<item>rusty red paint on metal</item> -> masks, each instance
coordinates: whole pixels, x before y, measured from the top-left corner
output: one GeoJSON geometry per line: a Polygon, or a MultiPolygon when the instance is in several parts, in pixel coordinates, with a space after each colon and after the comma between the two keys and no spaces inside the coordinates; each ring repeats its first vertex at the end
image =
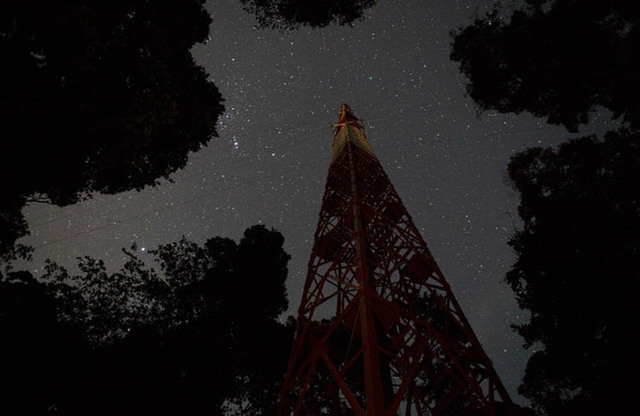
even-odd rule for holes
{"type": "Polygon", "coordinates": [[[371,152],[360,123],[348,106],[342,105],[334,134],[334,152],[329,171],[302,299],[298,312],[297,329],[287,373],[282,389],[279,416],[354,414],[365,416],[475,414],[511,413],[511,401],[427,246],[375,155],[371,152]]]}

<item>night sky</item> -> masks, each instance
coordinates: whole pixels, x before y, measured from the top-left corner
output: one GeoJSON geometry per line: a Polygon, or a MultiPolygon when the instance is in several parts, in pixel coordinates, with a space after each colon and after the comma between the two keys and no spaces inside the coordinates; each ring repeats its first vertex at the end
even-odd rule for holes
{"type": "MultiPolygon", "coordinates": [[[[203,65],[224,96],[226,109],[218,125],[219,138],[213,138],[208,147],[190,156],[188,167],[172,176],[173,182],[142,191],[101,197],[63,209],[41,204],[31,205],[25,212],[33,235],[21,241],[36,248],[31,270],[37,271],[48,257],[71,269],[77,256],[90,255],[104,259],[114,271],[122,262],[121,247],[129,247],[134,240],[142,254],[158,245],[178,240],[183,236],[200,243],[216,235],[239,240],[247,226],[260,223],[281,231],[286,239],[285,247],[292,257],[288,282],[290,305],[288,314],[294,314],[298,306],[331,154],[331,124],[335,122],[341,102],[348,103],[365,124],[368,140],[433,253],[470,322],[515,401],[524,401],[516,392],[529,353],[509,326],[527,318],[517,307],[511,290],[502,282],[515,257],[506,243],[518,225],[517,196],[505,181],[508,157],[532,145],[551,146],[571,137],[563,129],[526,115],[477,114],[476,106],[464,93],[465,80],[458,72],[457,64],[448,60],[452,31],[468,23],[476,11],[485,12],[494,0],[382,0],[352,27],[333,26],[322,29],[302,29],[286,33],[255,28],[255,18],[243,11],[238,0],[207,3],[213,19],[209,42],[192,50],[197,61],[203,65]]],[[[592,130],[607,130],[606,117],[594,118],[592,130]]]]}

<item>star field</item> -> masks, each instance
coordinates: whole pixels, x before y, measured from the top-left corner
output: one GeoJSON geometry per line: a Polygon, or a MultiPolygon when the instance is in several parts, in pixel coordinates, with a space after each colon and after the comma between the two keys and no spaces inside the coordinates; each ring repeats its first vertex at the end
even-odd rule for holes
{"type": "Polygon", "coordinates": [[[365,124],[367,138],[434,255],[501,378],[515,401],[523,402],[516,392],[529,352],[522,349],[522,341],[509,327],[526,318],[516,305],[512,292],[502,280],[515,259],[506,242],[517,227],[517,197],[504,180],[509,156],[533,145],[555,145],[568,137],[564,130],[525,115],[476,114],[476,107],[464,93],[464,79],[449,58],[450,32],[469,22],[475,10],[488,10],[494,2],[477,0],[396,1],[382,0],[351,28],[334,26],[317,30],[303,29],[285,33],[256,29],[254,18],[243,11],[238,1],[209,2],[207,6],[213,18],[209,43],[195,47],[192,54],[205,68],[225,99],[226,110],[218,124],[219,137],[190,157],[188,167],[153,189],[101,197],[63,209],[44,205],[31,205],[26,212],[32,235],[23,241],[37,247],[30,269],[37,270],[48,257],[70,268],[76,256],[91,255],[105,259],[115,270],[122,261],[121,249],[136,241],[141,255],[155,246],[185,237],[200,243],[211,236],[225,236],[238,240],[246,227],[261,222],[284,233],[287,250],[292,256],[288,283],[291,315],[295,313],[300,297],[331,154],[330,128],[342,102],[348,103],[365,124]]]}

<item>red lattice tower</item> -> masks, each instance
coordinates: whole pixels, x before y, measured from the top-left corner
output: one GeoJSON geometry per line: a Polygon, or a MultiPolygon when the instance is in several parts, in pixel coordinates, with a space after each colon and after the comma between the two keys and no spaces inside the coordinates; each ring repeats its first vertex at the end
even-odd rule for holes
{"type": "Polygon", "coordinates": [[[297,323],[297,329],[286,377],[283,385],[279,412],[280,416],[303,415],[360,415],[365,416],[483,414],[512,413],[512,402],[470,326],[443,275],[367,141],[362,126],[347,105],[343,104],[333,134],[333,152],[297,323]]]}

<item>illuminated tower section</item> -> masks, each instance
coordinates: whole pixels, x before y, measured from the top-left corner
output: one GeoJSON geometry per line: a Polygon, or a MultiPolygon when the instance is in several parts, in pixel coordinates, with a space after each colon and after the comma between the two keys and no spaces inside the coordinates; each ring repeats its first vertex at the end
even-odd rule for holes
{"type": "Polygon", "coordinates": [[[366,139],[362,125],[347,105],[342,104],[338,123],[334,125],[332,157],[302,298],[298,313],[297,328],[280,402],[279,416],[304,415],[356,415],[360,416],[494,414],[511,413],[512,405],[509,397],[463,313],[448,284],[366,139]]]}

